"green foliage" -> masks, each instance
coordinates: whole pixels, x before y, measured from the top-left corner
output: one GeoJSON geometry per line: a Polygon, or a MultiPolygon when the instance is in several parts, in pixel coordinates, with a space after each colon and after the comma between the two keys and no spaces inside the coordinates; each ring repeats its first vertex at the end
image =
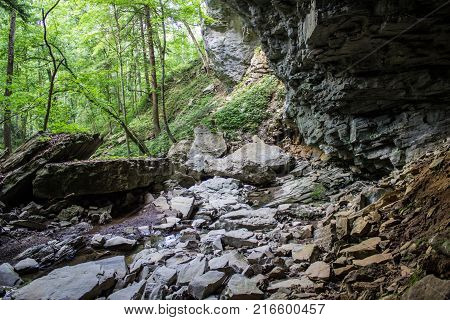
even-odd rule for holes
{"type": "Polygon", "coordinates": [[[312,191],[312,195],[311,198],[316,201],[321,201],[325,199],[326,197],[326,191],[327,191],[323,184],[318,183],[320,184],[315,184],[312,191]]]}
{"type": "Polygon", "coordinates": [[[252,133],[256,131],[262,122],[267,119],[269,115],[267,111],[268,106],[278,85],[278,80],[272,76],[266,76],[258,82],[248,87],[244,87],[239,89],[232,95],[232,99],[211,118],[219,130],[232,134],[239,132],[248,132],[252,133]]]}

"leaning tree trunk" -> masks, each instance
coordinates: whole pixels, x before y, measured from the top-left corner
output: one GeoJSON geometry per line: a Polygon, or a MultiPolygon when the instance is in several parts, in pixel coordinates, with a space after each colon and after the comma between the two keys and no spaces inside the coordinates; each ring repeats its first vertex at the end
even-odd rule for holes
{"type": "Polygon", "coordinates": [[[12,9],[10,15],[10,25],[8,47],[8,57],[6,77],[6,87],[4,96],[6,97],[4,114],[3,133],[3,139],[5,150],[5,155],[8,156],[12,151],[11,115],[10,102],[9,98],[12,94],[12,90],[11,88],[13,80],[14,66],[14,53],[15,42],[16,20],[16,13],[14,9],[12,9]]]}

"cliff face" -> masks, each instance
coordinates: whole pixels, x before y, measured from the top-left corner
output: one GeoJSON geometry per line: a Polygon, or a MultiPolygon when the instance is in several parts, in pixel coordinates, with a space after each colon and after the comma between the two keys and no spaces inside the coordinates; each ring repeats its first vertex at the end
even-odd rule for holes
{"type": "Polygon", "coordinates": [[[294,120],[304,141],[308,144],[318,146],[333,156],[354,161],[358,165],[375,171],[388,170],[402,165],[422,147],[449,134],[450,122],[450,26],[449,21],[450,5],[441,7],[445,1],[425,1],[419,0],[405,1],[383,0],[346,1],[266,0],[219,0],[235,9],[257,33],[273,69],[286,85],[288,91],[286,109],[288,117],[294,120]],[[418,20],[433,12],[425,20],[418,20]]]}
{"type": "Polygon", "coordinates": [[[247,26],[242,18],[232,9],[218,0],[207,0],[208,15],[214,20],[210,23],[206,24],[203,28],[203,37],[205,41],[206,48],[212,63],[215,72],[220,79],[226,84],[231,86],[237,83],[242,79],[250,65],[255,50],[260,44],[257,36],[253,30],[247,26]]]}

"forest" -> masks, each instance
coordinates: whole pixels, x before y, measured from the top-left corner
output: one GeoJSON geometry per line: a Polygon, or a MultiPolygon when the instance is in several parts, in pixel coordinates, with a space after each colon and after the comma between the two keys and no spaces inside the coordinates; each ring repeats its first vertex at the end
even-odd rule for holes
{"type": "MultiPolygon", "coordinates": [[[[0,0],[0,313],[5,319],[45,314],[47,319],[60,319],[62,313],[43,304],[33,304],[33,308],[18,308],[4,300],[204,300],[206,305],[224,305],[221,300],[269,300],[278,319],[289,305],[274,300],[297,300],[292,316],[318,315],[320,304],[299,302],[309,300],[450,300],[450,22],[450,1],[437,0],[423,1],[372,0],[368,1],[261,0],[0,0]]],[[[383,316],[401,318],[440,317],[444,309],[413,303],[402,309],[395,303],[396,312],[383,316]]],[[[385,304],[358,311],[346,305],[341,317],[379,319],[385,304]]],[[[113,319],[121,315],[115,308],[97,308],[98,315],[113,319]]],[[[90,308],[73,308],[77,319],[90,308]]]]}
{"type": "Polygon", "coordinates": [[[149,154],[149,150],[138,135],[129,126],[131,119],[148,113],[149,119],[141,119],[155,138],[163,131],[171,140],[175,141],[168,125],[168,114],[166,106],[165,87],[177,73],[200,60],[204,68],[204,72],[208,72],[208,63],[201,36],[199,26],[208,19],[199,1],[100,1],[1,1],[1,38],[10,40],[1,42],[1,64],[4,71],[0,77],[4,93],[1,98],[2,114],[2,134],[4,151],[8,153],[40,130],[53,133],[70,132],[95,132],[105,135],[118,131],[124,132],[126,137],[126,148],[122,155],[149,154]]]}

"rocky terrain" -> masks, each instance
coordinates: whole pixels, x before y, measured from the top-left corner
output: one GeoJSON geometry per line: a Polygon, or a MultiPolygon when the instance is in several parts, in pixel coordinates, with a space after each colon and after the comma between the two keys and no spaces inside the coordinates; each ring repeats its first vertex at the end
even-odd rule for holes
{"type": "MultiPolygon", "coordinates": [[[[2,197],[0,248],[1,256],[0,275],[1,295],[6,299],[327,299],[450,299],[449,273],[448,228],[450,156],[448,141],[380,181],[364,179],[352,170],[336,166],[321,152],[308,150],[296,157],[275,146],[268,145],[258,138],[230,154],[223,136],[198,127],[194,141],[182,141],[169,152],[170,160],[116,160],[99,167],[99,161],[68,161],[79,157],[41,158],[42,151],[31,155],[17,165],[37,168],[26,193],[31,195],[18,206],[7,197],[2,197]],[[81,174],[61,174],[73,167],[81,174]],[[54,181],[61,173],[60,186],[54,181]]],[[[48,141],[65,141],[66,150],[73,150],[73,138],[50,136],[48,141]]],[[[75,141],[88,141],[92,137],[80,135],[75,141]]],[[[39,144],[45,139],[37,137],[30,144],[39,144]]],[[[5,180],[11,181],[7,172],[2,170],[5,180]]],[[[7,191],[12,184],[2,185],[7,191]]]]}

